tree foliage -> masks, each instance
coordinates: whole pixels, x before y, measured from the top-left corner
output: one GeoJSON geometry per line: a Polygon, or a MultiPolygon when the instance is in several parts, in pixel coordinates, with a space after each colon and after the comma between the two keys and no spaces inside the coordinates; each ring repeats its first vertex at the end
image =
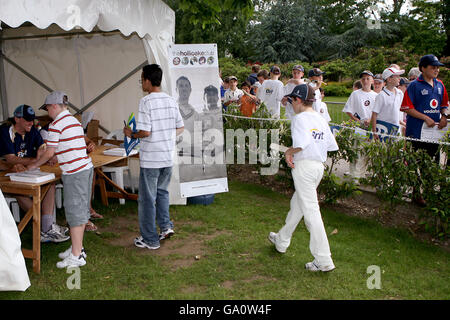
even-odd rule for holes
{"type": "Polygon", "coordinates": [[[449,26],[450,6],[447,0],[327,0],[164,0],[176,13],[176,43],[218,43],[219,57],[232,56],[247,61],[273,62],[281,63],[299,60],[312,62],[346,57],[356,55],[361,48],[369,48],[392,47],[399,43],[408,50],[418,54],[432,53],[438,56],[449,51],[448,37],[450,30],[449,26]]]}

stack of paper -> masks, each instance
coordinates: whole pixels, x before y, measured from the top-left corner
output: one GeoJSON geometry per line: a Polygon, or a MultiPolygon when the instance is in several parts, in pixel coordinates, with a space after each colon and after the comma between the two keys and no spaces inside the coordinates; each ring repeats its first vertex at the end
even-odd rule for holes
{"type": "MultiPolygon", "coordinates": [[[[103,151],[104,156],[105,155],[114,156],[127,156],[126,152],[124,148],[113,148],[103,151]]],[[[133,149],[128,156],[130,156],[138,153],[138,151],[134,149],[133,149]]]]}
{"type": "Polygon", "coordinates": [[[30,171],[27,171],[15,173],[9,173],[5,176],[9,176],[11,181],[21,182],[34,183],[38,183],[45,182],[50,180],[55,179],[55,173],[43,172],[39,170],[34,170],[30,171]]]}

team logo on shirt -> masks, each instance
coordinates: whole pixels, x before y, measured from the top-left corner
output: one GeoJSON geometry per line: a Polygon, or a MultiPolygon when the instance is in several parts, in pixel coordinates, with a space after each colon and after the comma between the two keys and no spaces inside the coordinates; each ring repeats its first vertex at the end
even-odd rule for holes
{"type": "Polygon", "coordinates": [[[432,99],[430,102],[430,107],[434,109],[436,109],[438,107],[438,103],[437,99],[432,99]]]}
{"type": "Polygon", "coordinates": [[[365,106],[369,106],[370,104],[370,100],[366,100],[364,103],[365,106]]]}
{"type": "Polygon", "coordinates": [[[324,132],[322,132],[318,129],[310,129],[310,131],[312,134],[313,139],[318,140],[323,140],[324,138],[324,132]]]}
{"type": "Polygon", "coordinates": [[[265,90],[266,94],[272,95],[270,94],[272,94],[274,90],[269,88],[266,88],[266,92],[265,90]]]}
{"type": "Polygon", "coordinates": [[[428,90],[427,89],[423,89],[421,92],[422,95],[428,95],[428,90]]]}

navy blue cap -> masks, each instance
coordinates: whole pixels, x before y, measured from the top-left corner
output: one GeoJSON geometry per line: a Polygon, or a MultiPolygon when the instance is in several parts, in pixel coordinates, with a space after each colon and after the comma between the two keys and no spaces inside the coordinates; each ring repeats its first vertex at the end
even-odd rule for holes
{"type": "Polygon", "coordinates": [[[368,70],[364,70],[364,71],[360,73],[360,77],[361,79],[363,75],[366,74],[370,76],[374,77],[373,73],[368,70]]]}
{"type": "Polygon", "coordinates": [[[35,113],[32,107],[24,104],[17,107],[14,112],[14,116],[18,118],[23,118],[27,121],[33,121],[35,118],[35,113]]]}
{"type": "Polygon", "coordinates": [[[308,95],[311,95],[315,92],[306,84],[299,84],[301,85],[297,85],[290,94],[286,95],[286,97],[296,97],[302,100],[310,102],[314,102],[316,100],[313,98],[308,99],[308,95]]]}
{"type": "Polygon", "coordinates": [[[279,67],[275,65],[271,67],[270,72],[271,73],[277,75],[281,73],[281,71],[279,67]]]}
{"type": "Polygon", "coordinates": [[[318,68],[314,68],[310,70],[309,69],[308,76],[308,77],[319,76],[325,74],[325,72],[324,72],[318,68]]]}
{"type": "Polygon", "coordinates": [[[429,54],[422,57],[421,58],[419,62],[419,67],[425,67],[429,65],[436,66],[444,66],[444,64],[440,62],[439,61],[437,57],[432,54],[429,54]]]}

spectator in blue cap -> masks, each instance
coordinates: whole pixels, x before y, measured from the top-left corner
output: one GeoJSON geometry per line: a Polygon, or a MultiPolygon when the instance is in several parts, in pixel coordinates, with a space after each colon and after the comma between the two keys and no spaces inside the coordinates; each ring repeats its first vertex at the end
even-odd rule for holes
{"type": "MultiPolygon", "coordinates": [[[[14,112],[14,116],[9,119],[9,123],[4,124],[0,128],[0,156],[3,156],[10,165],[17,166],[26,166],[32,163],[33,160],[38,159],[42,156],[45,150],[46,146],[39,132],[34,126],[35,112],[31,106],[23,104],[17,107],[14,112]]],[[[41,213],[41,242],[60,242],[68,240],[70,237],[66,235],[68,228],[53,224],[54,220],[53,216],[55,201],[55,185],[52,183],[42,202],[41,213]]],[[[24,211],[28,211],[32,206],[32,199],[26,196],[18,196],[14,196],[18,201],[19,205],[24,211]]]]}
{"type": "MultiPolygon", "coordinates": [[[[407,114],[406,131],[406,136],[417,139],[421,139],[423,130],[435,127],[441,129],[447,126],[446,112],[449,105],[448,95],[445,87],[442,81],[437,78],[440,66],[444,66],[435,55],[429,54],[421,57],[418,65],[421,75],[415,80],[411,82],[407,88],[402,102],[401,109],[407,114]]],[[[439,144],[420,141],[412,141],[412,145],[415,151],[421,149],[426,151],[435,161],[439,162],[438,148],[439,144]]],[[[426,204],[419,190],[413,190],[413,199],[419,206],[425,206],[426,204]]]]}

